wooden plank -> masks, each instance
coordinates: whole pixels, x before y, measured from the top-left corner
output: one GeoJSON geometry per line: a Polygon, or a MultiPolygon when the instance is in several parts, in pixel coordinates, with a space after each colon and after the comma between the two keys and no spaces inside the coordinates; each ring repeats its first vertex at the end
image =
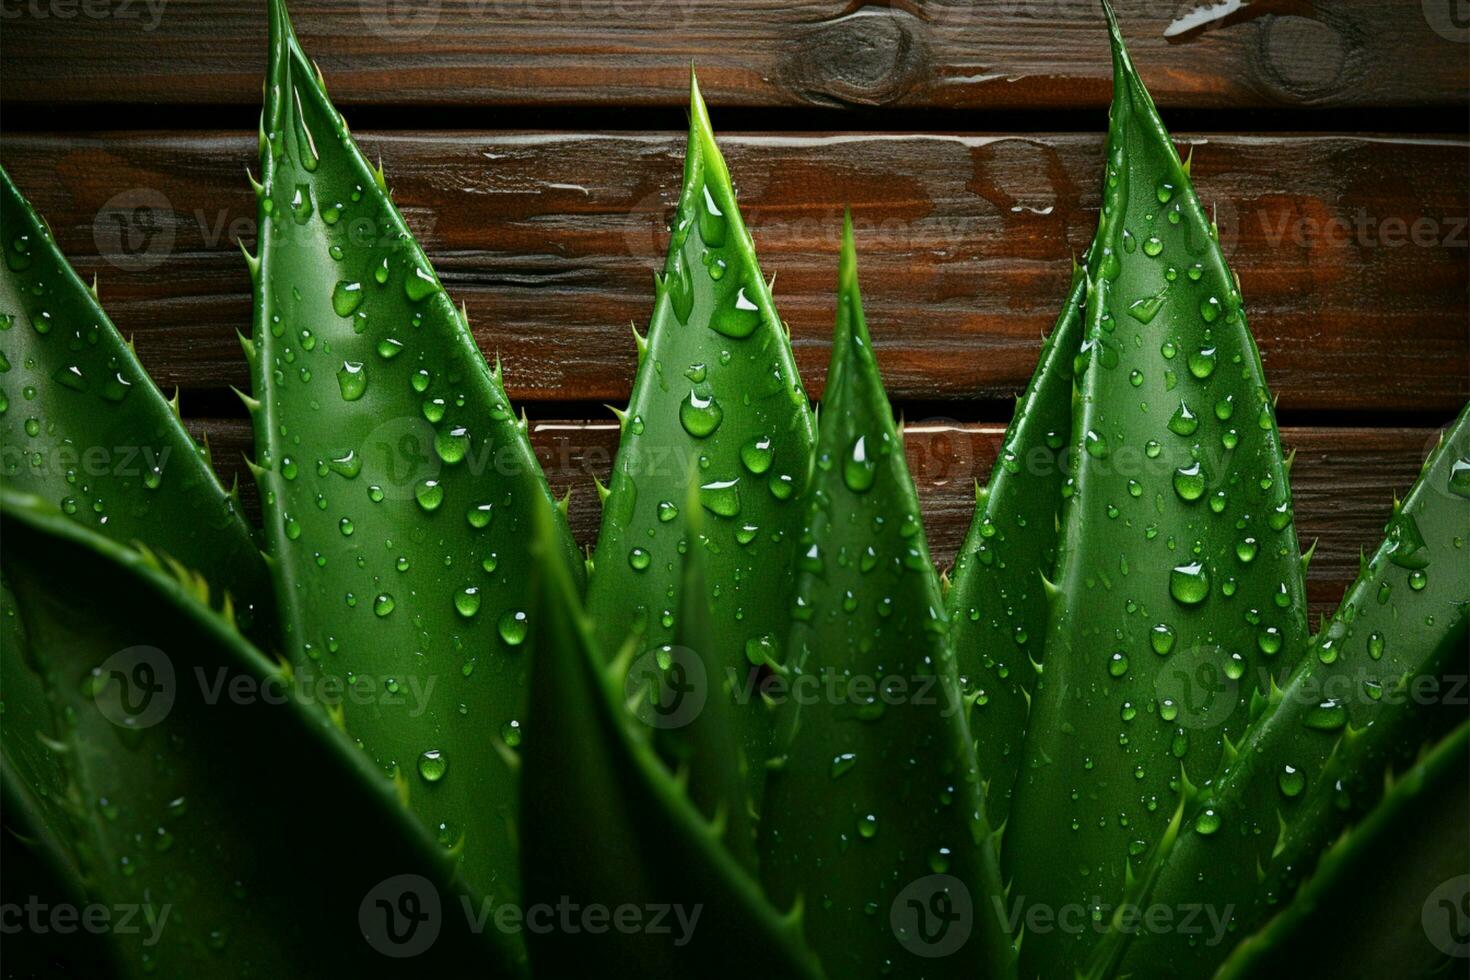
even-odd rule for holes
{"type": "MultiPolygon", "coordinates": [[[[750,106],[873,106],[1015,108],[1100,106],[1108,99],[1110,66],[1101,12],[1092,0],[982,4],[969,0],[296,0],[291,6],[298,33],[344,104],[681,105],[690,64],[696,62],[712,104],[750,106]]],[[[1132,52],[1156,98],[1165,106],[1355,106],[1462,105],[1467,91],[1466,29],[1450,2],[1255,0],[1212,29],[1170,39],[1164,33],[1197,4],[1116,0],[1132,52]]],[[[6,53],[0,68],[0,86],[14,103],[257,103],[266,54],[265,5],[213,0],[11,0],[5,6],[6,53]]]]}
{"type": "MultiPolygon", "coordinates": [[[[1070,256],[1085,248],[1095,228],[1101,135],[1024,136],[730,136],[723,140],[767,275],[777,274],[776,301],[791,325],[800,368],[815,394],[826,367],[841,206],[854,206],[866,303],[886,380],[895,400],[1001,401],[1023,388],[1068,285],[1070,256]]],[[[1466,330],[1470,147],[1463,138],[1190,136],[1196,181],[1216,213],[1283,409],[1454,412],[1470,393],[1470,342],[1466,330]]],[[[480,347],[504,359],[510,392],[518,400],[623,400],[636,365],[627,324],[646,321],[682,168],[683,138],[676,134],[360,134],[366,153],[384,159],[396,198],[456,300],[466,301],[480,347]]],[[[69,134],[8,137],[3,162],[51,223],[62,246],[86,273],[100,273],[103,301],[162,385],[196,388],[249,384],[233,334],[249,325],[249,281],[232,238],[253,241],[254,204],[242,172],[256,156],[254,134],[69,134]]]]}
{"type": "MultiPolygon", "coordinates": [[[[1437,440],[1437,430],[1413,428],[1317,428],[1283,429],[1283,445],[1298,452],[1291,474],[1298,533],[1304,546],[1316,538],[1319,543],[1309,570],[1309,599],[1313,616],[1330,612],[1357,573],[1360,549],[1373,549],[1381,539],[1394,491],[1403,494],[1417,477],[1422,460],[1437,440]]],[[[974,481],[986,481],[997,454],[1004,429],[1000,426],[968,424],[937,418],[909,422],[905,428],[905,452],[917,486],[931,554],[941,569],[950,566],[972,518],[974,481]]],[[[576,540],[589,548],[595,540],[601,516],[592,478],[606,481],[617,445],[617,428],[614,422],[532,421],[531,440],[557,494],[573,490],[569,515],[576,540]]],[[[237,420],[207,420],[191,423],[191,430],[209,439],[216,463],[226,481],[238,477],[245,506],[253,521],[258,518],[259,506],[255,485],[242,460],[252,445],[248,422],[237,420]]]]}

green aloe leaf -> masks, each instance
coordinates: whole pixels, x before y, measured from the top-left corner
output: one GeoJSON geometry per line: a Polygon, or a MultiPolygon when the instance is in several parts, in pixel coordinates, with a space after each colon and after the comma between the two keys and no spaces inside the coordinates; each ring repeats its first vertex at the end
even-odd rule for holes
{"type": "MultiPolygon", "coordinates": [[[[290,27],[282,1],[272,0],[270,61],[261,137],[260,255],[251,261],[255,284],[255,334],[245,345],[253,366],[257,467],[287,651],[300,673],[343,681],[380,696],[345,703],[345,726],[385,773],[394,773],[414,810],[445,845],[461,854],[467,879],[486,893],[514,899],[515,778],[506,754],[488,748],[516,744],[525,698],[530,514],[552,498],[525,434],[510,408],[498,372],[491,372],[385,189],[382,175],[358,151],[290,27]]],[[[568,554],[577,554],[560,516],[557,541],[568,554]]]]}
{"type": "MultiPolygon", "coordinates": [[[[1264,689],[1263,675],[1283,674],[1306,646],[1305,597],[1285,463],[1258,352],[1247,325],[1238,285],[1219,247],[1212,225],[1129,57],[1109,8],[1115,74],[1101,220],[1088,262],[1089,283],[1072,427],[1075,465],[1068,483],[1043,672],[1037,684],[1004,854],[1017,904],[1079,911],[1089,921],[1098,897],[1121,893],[1131,865],[1166,831],[1185,773],[1199,781],[1213,774],[1229,742],[1245,731],[1252,690],[1264,689]]],[[[1052,930],[1025,938],[1022,972],[1056,976],[1096,937],[1092,930],[1052,930]]]]}
{"type": "MultiPolygon", "coordinates": [[[[1464,679],[1470,672],[1470,559],[1470,410],[1468,406],[1426,463],[1423,473],[1388,523],[1388,535],[1286,683],[1253,702],[1256,719],[1219,777],[1203,785],[1140,875],[1138,902],[1176,907],[1207,902],[1228,912],[1235,932],[1258,928],[1273,906],[1291,894],[1333,838],[1382,794],[1382,774],[1424,741],[1464,719],[1464,679]]],[[[1207,975],[1228,952],[1228,945],[1193,942],[1188,934],[1112,933],[1098,951],[1094,975],[1207,975]]]]}
{"type": "Polygon", "coordinates": [[[1462,930],[1464,898],[1470,873],[1470,753],[1470,726],[1463,725],[1400,778],[1367,819],[1326,852],[1314,874],[1288,906],[1261,931],[1241,942],[1215,975],[1218,980],[1296,976],[1425,977],[1452,973],[1452,956],[1466,945],[1462,930]]]}
{"type": "Polygon", "coordinates": [[[946,602],[957,661],[972,709],[970,720],[981,770],[988,783],[987,806],[992,823],[1003,824],[1009,811],[1012,788],[1019,768],[1032,695],[1043,656],[1049,611],[1044,583],[1055,562],[1062,489],[1066,474],[1064,459],[1071,428],[1073,362],[1080,347],[1087,278],[1077,269],[1062,312],[1044,344],[1036,371],[1018,404],[987,486],[977,490],[975,516],[958,554],[946,602]]]}
{"type": "Polygon", "coordinates": [[[989,829],[937,577],[924,538],[917,497],[864,322],[850,218],[845,222],[834,344],[820,420],[816,466],[805,504],[807,529],[800,540],[789,663],[762,829],[762,869],[769,893],[778,906],[803,904],[807,937],[829,970],[840,976],[1002,976],[1013,969],[1010,943],[990,905],[1001,893],[994,838],[989,829]]]}
{"type": "Polygon", "coordinates": [[[708,522],[699,503],[697,480],[690,481],[680,517],[686,534],[678,548],[682,561],[674,642],[643,654],[631,663],[625,687],[644,685],[644,698],[636,703],[636,714],[654,729],[654,747],[686,784],[689,801],[707,819],[722,824],[725,849],[754,876],[757,865],[754,825],[749,809],[735,706],[726,697],[710,697],[722,680],[712,670],[718,647],[711,614],[709,580],[705,569],[710,551],[715,548],[706,532],[708,522]],[[684,698],[697,702],[698,711],[687,711],[684,698]]]}
{"type": "MultiPolygon", "coordinates": [[[[653,750],[650,728],[635,721],[624,699],[640,687],[624,683],[631,644],[612,665],[598,648],[577,599],[572,573],[542,530],[546,559],[538,565],[539,586],[533,621],[534,660],[524,756],[523,788],[522,874],[531,962],[538,975],[630,977],[821,977],[820,967],[802,942],[799,915],[782,916],[765,901],[756,882],[725,849],[723,820],[704,818],[653,750]]],[[[666,704],[675,713],[698,712],[699,696],[666,704]]]]}
{"type": "Polygon", "coordinates": [[[21,833],[40,834],[47,819],[54,823],[61,813],[58,808],[65,781],[64,770],[52,747],[56,738],[56,730],[40,673],[28,656],[29,643],[14,594],[7,578],[0,578],[0,690],[3,694],[4,713],[0,731],[0,749],[3,753],[0,775],[7,796],[5,810],[7,824],[18,814],[22,819],[21,833]]]}
{"type": "Polygon", "coordinates": [[[59,251],[46,224],[0,168],[0,223],[5,229],[5,262],[0,268],[0,465],[7,488],[40,495],[83,524],[123,544],[138,540],[202,573],[213,587],[217,607],[228,592],[240,624],[249,631],[259,622],[261,635],[273,627],[271,588],[264,561],[234,493],[223,490],[211,468],[207,450],[197,446],[178,420],[178,406],[162,396],[101,307],[93,288],[84,284],[59,251]]]}
{"type": "MultiPolygon", "coordinates": [[[[41,690],[51,719],[47,748],[64,775],[59,795],[28,814],[31,854],[116,917],[104,937],[116,976],[279,976],[349,972],[375,976],[393,972],[418,935],[424,943],[416,967],[456,975],[511,976],[486,939],[474,935],[451,876],[452,864],[298,679],[257,652],[228,622],[205,607],[203,578],[144,552],[127,549],[70,520],[41,498],[6,491],[1,498],[3,557],[24,631],[25,650],[5,647],[7,683],[20,668],[35,671],[26,696],[41,690]],[[377,899],[405,912],[404,889],[412,889],[421,914],[433,914],[416,928],[401,920],[395,943],[377,899]]],[[[6,741],[6,805],[20,775],[6,741]]],[[[15,691],[6,690],[7,727],[15,691]]]]}
{"type": "MultiPolygon", "coordinates": [[[[0,717],[0,862],[0,904],[27,910],[34,901],[48,908],[86,906],[87,898],[82,875],[66,837],[59,833],[70,829],[66,811],[66,773],[56,747],[60,744],[41,672],[30,655],[28,639],[13,590],[0,575],[0,693],[3,697],[3,713],[0,717]]],[[[79,976],[103,975],[108,955],[92,933],[61,935],[54,931],[29,929],[23,940],[8,940],[5,949],[6,973],[15,976],[65,975],[66,966],[79,976]]]]}
{"type": "Polygon", "coordinates": [[[614,464],[588,590],[588,607],[602,649],[616,649],[632,630],[642,634],[645,649],[670,642],[675,626],[673,597],[681,569],[677,547],[684,534],[676,518],[691,470],[698,472],[701,506],[710,513],[708,572],[712,584],[713,666],[737,703],[753,804],[758,807],[770,724],[755,687],[757,672],[775,653],[788,621],[791,549],[801,517],[793,500],[805,486],[813,441],[811,412],[796,371],[788,337],[761,272],[696,83],[691,85],[690,135],[683,184],[664,273],[656,279],[656,300],[647,340],[639,340],[639,367],[627,411],[620,414],[622,438],[614,464]]]}

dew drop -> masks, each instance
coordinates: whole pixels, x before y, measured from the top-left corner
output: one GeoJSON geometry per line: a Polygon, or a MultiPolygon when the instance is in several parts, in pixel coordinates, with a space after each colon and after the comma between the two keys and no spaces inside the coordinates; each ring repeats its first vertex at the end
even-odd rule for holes
{"type": "Polygon", "coordinates": [[[436,783],[443,779],[447,770],[447,760],[439,749],[428,749],[421,754],[418,761],[418,769],[421,776],[426,782],[436,783]]]}
{"type": "Polygon", "coordinates": [[[504,642],[510,646],[520,646],[526,638],[528,630],[525,612],[517,610],[509,610],[500,617],[497,626],[498,632],[504,642]]]}
{"type": "Polygon", "coordinates": [[[1342,728],[1346,724],[1347,718],[1346,708],[1342,701],[1334,698],[1328,698],[1323,700],[1309,710],[1304,720],[1304,724],[1310,728],[1323,731],[1335,731],[1342,728]]]}
{"type": "Polygon", "coordinates": [[[363,364],[359,362],[345,361],[336,373],[342,400],[347,401],[355,401],[362,397],[366,389],[367,379],[363,364]]]}
{"type": "Polygon", "coordinates": [[[743,464],[751,473],[757,475],[765,473],[771,466],[774,454],[772,441],[769,436],[757,436],[741,447],[740,456],[743,464]]]}
{"type": "Polygon", "coordinates": [[[740,512],[740,502],[738,488],[738,479],[709,482],[700,487],[701,504],[712,513],[724,517],[733,517],[740,512]]]}
{"type": "Polygon", "coordinates": [[[843,480],[848,489],[856,493],[864,493],[873,486],[876,475],[876,461],[870,458],[864,436],[859,436],[853,443],[843,465],[843,480]]]}
{"type": "Polygon", "coordinates": [[[1200,463],[1196,461],[1186,466],[1178,467],[1173,476],[1173,485],[1177,495],[1182,500],[1189,502],[1198,500],[1204,493],[1206,486],[1206,482],[1200,463]]]}
{"type": "Polygon", "coordinates": [[[743,339],[753,334],[761,319],[759,308],[746,296],[746,286],[741,286],[732,305],[722,305],[716,309],[711,319],[711,325],[717,332],[734,339],[743,339]]]}
{"type": "Polygon", "coordinates": [[[707,438],[719,428],[723,418],[723,410],[719,403],[712,395],[706,396],[691,390],[680,405],[680,420],[683,427],[690,435],[699,438],[707,438]]]}
{"type": "Polygon", "coordinates": [[[747,639],[744,650],[747,661],[751,664],[757,666],[776,663],[778,650],[775,638],[770,634],[760,634],[747,639]]]}
{"type": "Polygon", "coordinates": [[[344,318],[352,316],[361,305],[364,297],[360,282],[343,280],[337,282],[333,289],[332,300],[333,308],[337,315],[344,318]]]}
{"type": "Polygon", "coordinates": [[[1449,491],[1455,495],[1464,498],[1470,498],[1470,456],[1458,458],[1451,464],[1448,485],[1449,491]]]}
{"type": "Polygon", "coordinates": [[[1202,564],[1196,562],[1190,564],[1173,567],[1170,574],[1170,593],[1174,599],[1184,605],[1196,605],[1204,601],[1209,592],[1209,578],[1202,564]]]}
{"type": "Polygon", "coordinates": [[[415,496],[422,509],[427,512],[433,512],[443,503],[445,492],[443,487],[439,480],[428,479],[420,482],[415,489],[415,496]]]}
{"type": "Polygon", "coordinates": [[[1187,362],[1190,372],[1195,378],[1203,380],[1211,376],[1215,370],[1216,362],[1216,350],[1212,347],[1202,349],[1188,355],[1187,362]]]}
{"type": "Polygon", "coordinates": [[[479,588],[474,586],[464,588],[457,593],[454,600],[456,610],[462,617],[471,618],[477,614],[480,608],[482,599],[479,588]]]}
{"type": "Polygon", "coordinates": [[[1282,794],[1289,798],[1294,798],[1300,795],[1305,787],[1305,779],[1302,773],[1294,766],[1285,763],[1278,774],[1278,786],[1282,794]]]}
{"type": "Polygon", "coordinates": [[[405,294],[411,302],[419,302],[436,293],[440,290],[440,286],[432,273],[415,264],[410,273],[404,280],[404,290],[405,294]]]}
{"type": "Polygon", "coordinates": [[[443,462],[450,465],[456,464],[462,461],[467,453],[469,442],[469,436],[467,428],[460,426],[454,426],[436,433],[434,443],[436,453],[443,462]]]}
{"type": "Polygon", "coordinates": [[[1170,431],[1181,436],[1188,436],[1193,434],[1198,428],[1199,423],[1198,419],[1188,405],[1182,400],[1167,424],[1170,431]]]}

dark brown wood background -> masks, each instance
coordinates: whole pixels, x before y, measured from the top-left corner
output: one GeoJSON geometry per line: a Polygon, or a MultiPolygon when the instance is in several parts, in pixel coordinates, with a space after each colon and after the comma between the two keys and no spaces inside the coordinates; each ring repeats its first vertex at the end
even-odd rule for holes
{"type": "MultiPolygon", "coordinates": [[[[842,206],[855,208],[869,320],[892,397],[909,422],[908,448],[936,557],[947,564],[969,521],[972,482],[988,474],[1001,433],[1067,286],[1070,256],[1086,246],[1095,224],[1110,63],[1096,0],[295,0],[294,23],[367,153],[382,156],[396,198],[455,298],[466,301],[480,347],[504,360],[509,391],[527,410],[553,485],[574,488],[573,529],[590,542],[598,520],[591,480],[609,469],[616,431],[601,404],[625,399],[636,362],[627,323],[645,321],[679,179],[690,63],[696,65],[750,225],[812,393],[822,391],[842,206]]],[[[1309,580],[1314,610],[1330,609],[1435,437],[1470,395],[1470,21],[1464,0],[1257,0],[1195,32],[1177,33],[1196,1],[1117,0],[1133,56],[1215,209],[1279,401],[1303,540],[1321,539],[1309,580]]],[[[254,240],[254,206],[247,185],[266,49],[264,0],[4,0],[0,5],[0,160],[43,213],[81,272],[99,276],[104,304],[160,384],[182,388],[184,410],[228,477],[240,471],[250,432],[227,386],[248,384],[233,333],[249,326],[249,282],[234,242],[254,240]],[[125,233],[108,217],[141,204],[154,221],[125,233]]]]}

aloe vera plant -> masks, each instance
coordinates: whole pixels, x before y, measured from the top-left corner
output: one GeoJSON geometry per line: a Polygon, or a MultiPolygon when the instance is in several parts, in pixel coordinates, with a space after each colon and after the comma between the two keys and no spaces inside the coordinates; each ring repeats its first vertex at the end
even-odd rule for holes
{"type": "Polygon", "coordinates": [[[253,533],[240,510],[238,496],[220,487],[205,447],[198,446],[180,424],[178,400],[166,401],[100,306],[95,289],[84,284],[58,250],[43,219],[29,206],[4,170],[0,168],[0,223],[6,228],[5,262],[0,274],[0,369],[5,375],[0,392],[0,443],[6,487],[45,497],[66,514],[122,544],[139,539],[205,576],[214,589],[216,605],[230,595],[236,618],[249,629],[273,627],[270,583],[253,533]]]}
{"type": "Polygon", "coordinates": [[[1470,843],[1463,832],[1470,820],[1470,728],[1463,724],[1395,782],[1371,817],[1332,846],[1294,902],[1256,935],[1242,941],[1215,975],[1223,980],[1284,975],[1311,970],[1348,975],[1383,976],[1428,976],[1444,969],[1445,950],[1441,944],[1464,941],[1457,935],[1459,908],[1452,893],[1441,886],[1455,881],[1470,864],[1470,843]],[[1323,935],[1335,935],[1335,942],[1321,942],[1323,935]]]}
{"type": "MultiPolygon", "coordinates": [[[[455,308],[388,196],[384,175],[357,151],[277,0],[271,4],[271,53],[261,134],[258,256],[248,257],[255,283],[255,329],[244,345],[253,368],[257,474],[281,614],[281,644],[300,672],[338,679],[372,695],[344,702],[344,722],[443,843],[463,852],[465,875],[483,891],[514,896],[515,780],[510,755],[519,741],[525,694],[528,556],[523,544],[536,502],[552,499],[521,422],[512,413],[497,371],[489,371],[474,344],[464,314],[455,308]]],[[[559,534],[564,550],[574,549],[563,522],[559,534]]]]}
{"type": "MultiPolygon", "coordinates": [[[[137,920],[106,931],[112,970],[117,976],[241,976],[336,970],[349,963],[376,976],[388,961],[363,941],[358,908],[381,882],[406,873],[452,902],[454,861],[419,828],[386,782],[369,776],[369,764],[319,707],[291,698],[292,675],[256,651],[227,619],[210,611],[206,581],[148,552],[127,548],[70,520],[47,500],[6,490],[0,498],[5,567],[13,579],[25,630],[24,650],[6,649],[6,659],[24,657],[38,682],[21,693],[7,668],[6,715],[31,695],[45,698],[24,717],[51,719],[42,732],[7,732],[7,766],[11,761],[9,735],[32,737],[52,756],[63,777],[47,799],[7,795],[7,821],[53,843],[41,853],[61,885],[137,920]],[[291,834],[304,813],[327,829],[311,844],[313,872],[305,873],[291,834]],[[221,696],[230,689],[255,692],[250,700],[221,696]],[[281,913],[297,907],[318,910],[305,918],[281,913]]],[[[441,970],[476,968],[507,976],[491,948],[454,920],[426,953],[441,970]]]]}
{"type": "MultiPolygon", "coordinates": [[[[1073,452],[1049,605],[1045,658],[1023,746],[1031,765],[1019,775],[1006,843],[1006,866],[1023,903],[1090,906],[1122,889],[1132,861],[1160,841],[1184,779],[1206,779],[1247,724],[1251,690],[1261,673],[1278,674],[1301,652],[1306,631],[1303,568],[1294,533],[1287,470],[1257,350],[1247,327],[1238,284],[1223,260],[1214,229],[1131,61],[1109,10],[1115,76],[1101,219],[1087,262],[1087,298],[1076,372],[1071,438],[1073,452]],[[1211,700],[1195,688],[1202,674],[1226,692],[1211,700]],[[1071,828],[1057,834],[1059,813],[1071,828]]],[[[1052,976],[1086,938],[1051,933],[1022,945],[1026,972],[1052,976]]]]}
{"type": "MultiPolygon", "coordinates": [[[[803,499],[806,529],[798,543],[798,576],[782,706],[762,833],[762,865],[769,893],[781,905],[802,903],[808,936],[827,967],[839,976],[881,976],[923,941],[909,931],[934,927],[923,918],[933,909],[972,909],[977,898],[1000,893],[995,841],[987,821],[937,577],[923,535],[916,493],[905,462],[901,437],[879,377],[858,286],[851,216],[845,222],[838,288],[838,311],[811,484],[803,499]],[[918,917],[897,926],[873,911],[908,913],[906,891],[922,904],[918,917]]],[[[981,908],[978,936],[932,965],[932,976],[1004,976],[1011,968],[1011,947],[996,918],[981,908]]]]}
{"type": "Polygon", "coordinates": [[[957,557],[947,605],[957,660],[966,684],[980,769],[988,783],[988,809],[994,823],[1005,822],[1047,634],[1048,601],[1046,571],[1054,564],[1065,472],[1059,462],[1071,426],[1072,366],[1079,348],[1087,280],[1077,267],[1064,307],[1043,347],[1036,372],[1017,406],[988,485],[977,489],[975,516],[957,557]]]}
{"type": "MultiPolygon", "coordinates": [[[[1384,542],[1365,566],[1331,621],[1316,636],[1290,679],[1252,704],[1257,717],[1239,746],[1232,747],[1222,773],[1185,800],[1178,822],[1148,861],[1139,898],[1172,905],[1209,901],[1229,910],[1233,927],[1256,928],[1270,907],[1295,888],[1316,857],[1354,816],[1362,813],[1381,795],[1383,774],[1424,742],[1464,719],[1463,693],[1440,685],[1443,677],[1453,686],[1469,675],[1470,563],[1465,559],[1470,519],[1470,412],[1467,408],[1430,458],[1413,490],[1397,505],[1384,542]]],[[[1147,969],[1208,972],[1230,951],[1217,944],[1188,943],[1182,936],[1114,934],[1100,952],[1098,971],[1140,972],[1147,969]]]]}
{"type": "Polygon", "coordinates": [[[1470,673],[1470,410],[1448,429],[1334,617],[1309,639],[1285,458],[1235,277],[1108,10],[1115,76],[1101,219],[1015,415],[944,594],[863,315],[850,219],[843,232],[834,344],[817,427],[696,85],[682,190],[622,431],[589,575],[494,370],[328,98],[279,1],[273,0],[261,146],[254,324],[244,345],[263,529],[251,525],[35,214],[0,170],[6,261],[0,272],[0,771],[6,895],[141,910],[142,932],[106,930],[74,943],[32,930],[6,944],[8,972],[163,977],[422,973],[456,976],[1121,977],[1257,977],[1322,966],[1320,936],[1334,930],[1336,965],[1433,974],[1454,954],[1460,900],[1467,812],[1465,711],[1452,686],[1470,673]],[[1215,908],[1219,933],[1136,927],[1126,908],[1215,908]],[[134,474],[66,464],[95,446],[150,447],[157,465],[134,474]],[[1081,909],[1082,930],[1031,928],[1035,909],[1081,909]]]}
{"type": "Polygon", "coordinates": [[[637,337],[639,367],[627,409],[618,413],[623,435],[603,502],[603,518],[588,589],[588,606],[601,646],[616,649],[633,630],[647,650],[669,641],[676,622],[671,600],[680,572],[678,515],[691,474],[697,474],[700,506],[710,514],[708,569],[713,586],[711,667],[725,697],[743,704],[737,715],[751,805],[758,808],[769,744],[769,717],[760,709],[759,669],[779,661],[791,580],[789,557],[800,523],[800,509],[791,502],[805,487],[813,440],[811,413],[794,364],[787,334],[760,269],[696,81],[691,79],[690,129],[683,181],[664,272],[655,278],[656,300],[647,338],[637,337]]]}
{"type": "MultiPolygon", "coordinates": [[[[543,554],[555,556],[540,563],[530,718],[525,761],[523,868],[528,901],[548,907],[660,910],[669,918],[667,929],[531,935],[534,969],[548,976],[570,976],[611,969],[631,975],[735,977],[753,971],[772,976],[814,979],[824,974],[802,941],[800,913],[782,915],[763,898],[758,883],[725,846],[725,814],[709,818],[699,812],[654,751],[649,729],[634,718],[622,700],[630,644],[618,658],[599,650],[576,595],[573,576],[560,556],[546,519],[541,534],[543,554]],[[609,850],[609,840],[628,845],[609,850]]],[[[691,563],[701,562],[710,545],[690,539],[691,563]]],[[[704,598],[681,596],[686,612],[690,601],[704,598]]],[[[680,580],[698,582],[697,572],[680,580]]]]}

